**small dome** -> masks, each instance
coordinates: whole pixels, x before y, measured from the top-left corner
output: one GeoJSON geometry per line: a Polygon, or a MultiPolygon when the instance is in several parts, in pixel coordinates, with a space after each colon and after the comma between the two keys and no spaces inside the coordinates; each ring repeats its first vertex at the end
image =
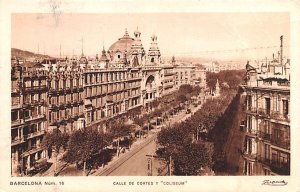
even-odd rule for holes
{"type": "Polygon", "coordinates": [[[126,29],[125,32],[125,33],[123,37],[118,39],[118,41],[117,41],[111,45],[108,51],[111,52],[115,52],[119,51],[123,53],[124,51],[125,53],[125,50],[129,51],[134,42],[134,39],[130,37],[126,29]]]}
{"type": "Polygon", "coordinates": [[[87,58],[84,56],[83,55],[80,59],[80,63],[85,64],[89,63],[88,62],[87,58]]]}

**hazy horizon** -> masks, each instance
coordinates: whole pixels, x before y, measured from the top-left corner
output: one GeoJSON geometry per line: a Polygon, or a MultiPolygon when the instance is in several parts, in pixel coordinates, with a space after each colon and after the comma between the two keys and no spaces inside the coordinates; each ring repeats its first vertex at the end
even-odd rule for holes
{"type": "MultiPolygon", "coordinates": [[[[141,39],[144,47],[147,53],[149,48],[151,35],[156,34],[158,38],[158,45],[161,51],[162,57],[185,57],[227,60],[268,58],[272,57],[272,53],[277,53],[280,44],[279,37],[284,35],[284,45],[289,47],[290,35],[289,13],[163,13],[129,14],[61,14],[57,15],[47,14],[19,14],[12,14],[12,30],[11,47],[29,51],[42,54],[53,56],[58,56],[60,53],[60,45],[62,54],[69,56],[73,54],[73,49],[75,55],[81,54],[81,37],[83,41],[84,54],[88,56],[94,56],[101,53],[103,45],[106,50],[125,33],[125,28],[127,28],[129,35],[133,38],[133,32],[138,28],[141,33],[141,39]]],[[[284,56],[289,57],[289,48],[284,46],[284,56]]]]}

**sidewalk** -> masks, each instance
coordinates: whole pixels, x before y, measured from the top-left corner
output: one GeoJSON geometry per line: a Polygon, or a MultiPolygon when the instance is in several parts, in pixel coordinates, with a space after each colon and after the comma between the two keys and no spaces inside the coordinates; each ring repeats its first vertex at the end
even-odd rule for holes
{"type": "Polygon", "coordinates": [[[157,133],[158,132],[150,131],[150,133],[148,137],[147,138],[139,139],[135,142],[134,142],[129,150],[126,150],[126,152],[119,155],[119,158],[117,155],[113,157],[113,158],[104,168],[102,167],[96,170],[92,170],[90,175],[95,176],[104,176],[108,175],[122,164],[132,157],[135,154],[139,151],[141,150],[149,143],[153,140],[156,139],[157,133]]]}
{"type": "MultiPolygon", "coordinates": [[[[91,170],[90,174],[88,175],[94,176],[107,175],[117,168],[119,166],[129,159],[135,154],[139,151],[143,149],[146,145],[156,138],[157,134],[161,129],[152,129],[149,134],[150,135],[146,138],[139,138],[132,144],[130,149],[126,149],[124,153],[120,153],[119,158],[116,154],[109,163],[106,165],[95,170],[91,170]]],[[[171,125],[177,122],[181,122],[184,121],[191,116],[195,112],[203,106],[201,105],[196,106],[198,107],[191,107],[191,111],[192,111],[190,114],[186,114],[186,110],[183,110],[165,122],[163,123],[165,124],[169,124],[171,125]]],[[[52,158],[47,161],[53,164],[51,166],[47,171],[43,172],[45,173],[40,173],[35,176],[54,176],[55,166],[55,157],[53,156],[52,158]]],[[[66,166],[67,162],[59,161],[58,159],[57,166],[57,170],[58,174],[62,169],[69,169],[67,168],[74,165],[70,165],[70,164],[66,166]]],[[[77,170],[76,174],[82,175],[82,170],[77,170]]],[[[62,173],[57,176],[62,176],[66,175],[63,170],[62,173]]],[[[61,155],[61,153],[58,158],[59,160],[61,155]]]]}

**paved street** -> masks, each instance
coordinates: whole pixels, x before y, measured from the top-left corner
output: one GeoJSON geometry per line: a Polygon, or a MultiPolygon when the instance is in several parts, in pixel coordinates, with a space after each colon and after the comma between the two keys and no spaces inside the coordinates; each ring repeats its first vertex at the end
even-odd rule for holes
{"type": "MultiPolygon", "coordinates": [[[[155,154],[156,144],[155,140],[151,140],[151,142],[146,145],[143,149],[139,151],[130,158],[130,160],[127,160],[116,169],[109,174],[107,175],[110,176],[146,176],[148,175],[147,168],[147,159],[146,155],[149,154],[155,154]]],[[[156,175],[155,172],[154,175],[156,175]]],[[[153,171],[155,170],[154,168],[153,171]]]]}
{"type": "MultiPolygon", "coordinates": [[[[113,160],[106,168],[98,170],[92,175],[111,176],[147,176],[148,174],[147,168],[148,164],[146,155],[155,154],[156,148],[156,143],[154,139],[156,138],[157,132],[154,132],[147,139],[137,146],[132,146],[132,150],[121,156],[117,159],[113,160]]],[[[175,115],[170,121],[170,125],[176,122],[184,121],[187,118],[191,116],[190,115],[202,107],[200,105],[196,107],[191,106],[192,113],[186,114],[186,110],[182,110],[179,114],[175,115]]],[[[154,160],[152,170],[153,175],[158,175],[157,170],[159,167],[158,160],[154,160]]],[[[165,124],[169,124],[168,122],[165,124]]]]}

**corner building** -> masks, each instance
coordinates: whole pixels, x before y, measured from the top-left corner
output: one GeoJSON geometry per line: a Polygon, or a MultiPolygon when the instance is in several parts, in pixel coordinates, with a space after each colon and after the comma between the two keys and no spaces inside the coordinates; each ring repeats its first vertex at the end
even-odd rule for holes
{"type": "Polygon", "coordinates": [[[246,98],[245,105],[246,118],[243,125],[245,127],[246,135],[244,145],[244,149],[242,152],[242,158],[244,163],[243,172],[246,175],[290,175],[290,61],[279,56],[278,58],[260,63],[260,67],[258,68],[252,66],[248,63],[246,67],[247,71],[247,76],[246,83],[243,87],[246,98]]]}

